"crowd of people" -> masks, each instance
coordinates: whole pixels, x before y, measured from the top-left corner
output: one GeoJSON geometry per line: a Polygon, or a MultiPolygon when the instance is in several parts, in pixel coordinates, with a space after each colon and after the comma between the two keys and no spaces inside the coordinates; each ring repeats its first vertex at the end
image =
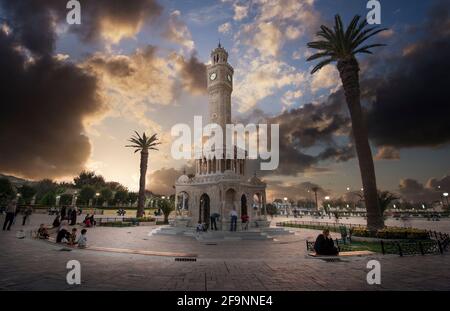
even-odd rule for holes
{"type": "MultiPolygon", "coordinates": [[[[74,227],[77,223],[77,217],[81,211],[75,206],[63,206],[60,211],[56,211],[56,216],[53,221],[52,228],[55,228],[57,233],[56,240],[57,243],[64,243],[71,246],[75,246],[76,245],[81,248],[85,248],[87,245],[87,229],[82,229],[78,237],[78,229],[76,228],[69,229],[69,226],[74,227]]],[[[30,219],[33,212],[32,206],[28,205],[19,210],[17,198],[13,198],[8,204],[5,210],[5,219],[3,225],[3,231],[7,230],[10,231],[12,226],[15,222],[19,213],[21,212],[23,216],[22,221],[22,227],[30,223],[30,219]]],[[[40,224],[40,225],[37,231],[37,238],[42,239],[49,239],[50,235],[49,230],[45,224],[40,224]]],[[[93,215],[87,214],[82,224],[88,228],[96,225],[96,221],[93,215]]]]}

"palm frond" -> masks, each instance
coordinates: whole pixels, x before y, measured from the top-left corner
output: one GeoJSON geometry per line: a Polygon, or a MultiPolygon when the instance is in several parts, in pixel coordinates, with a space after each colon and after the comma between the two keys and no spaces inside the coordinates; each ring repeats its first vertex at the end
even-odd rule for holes
{"type": "Polygon", "coordinates": [[[380,28],[377,26],[365,28],[368,26],[367,20],[358,15],[354,16],[346,29],[343,25],[342,18],[336,14],[333,28],[331,29],[324,25],[320,26],[320,30],[316,34],[318,40],[307,43],[308,48],[319,50],[319,52],[309,57],[306,61],[310,61],[327,57],[327,59],[323,60],[314,67],[311,73],[316,72],[326,65],[334,61],[338,61],[348,57],[352,57],[356,54],[361,53],[366,53],[371,54],[370,48],[384,46],[384,44],[373,44],[361,46],[368,39],[383,31],[387,30],[387,28],[380,28]]]}
{"type": "Polygon", "coordinates": [[[370,44],[372,45],[367,45],[360,48],[354,51],[353,50],[353,54],[364,53],[372,54],[372,52],[368,49],[375,47],[387,46],[385,45],[387,44],[370,44]]]}
{"type": "Polygon", "coordinates": [[[152,147],[161,144],[158,140],[157,135],[158,134],[154,134],[150,137],[148,137],[145,133],[145,131],[141,136],[137,131],[133,132],[135,133],[128,141],[132,143],[131,145],[127,145],[124,147],[136,148],[135,153],[139,151],[143,151],[151,149],[152,150],[156,150],[158,149],[152,147]]]}
{"type": "Polygon", "coordinates": [[[315,66],[311,72],[311,74],[313,74],[325,66],[334,61],[334,59],[330,58],[331,59],[327,59],[322,61],[315,66]]]}

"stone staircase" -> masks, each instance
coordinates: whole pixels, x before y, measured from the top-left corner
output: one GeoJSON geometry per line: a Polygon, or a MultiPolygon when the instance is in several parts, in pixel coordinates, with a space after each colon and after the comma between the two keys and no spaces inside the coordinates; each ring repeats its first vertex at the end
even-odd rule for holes
{"type": "Polygon", "coordinates": [[[227,231],[212,231],[197,233],[195,228],[190,227],[163,226],[151,231],[148,235],[159,235],[186,236],[194,238],[200,241],[228,241],[251,240],[273,240],[275,236],[284,235],[291,235],[295,233],[293,232],[281,227],[270,227],[255,229],[244,231],[237,231],[233,232],[227,231]]]}

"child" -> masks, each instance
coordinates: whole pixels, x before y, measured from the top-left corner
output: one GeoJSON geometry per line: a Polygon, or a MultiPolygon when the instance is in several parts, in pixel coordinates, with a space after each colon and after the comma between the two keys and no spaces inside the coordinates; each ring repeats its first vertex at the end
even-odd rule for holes
{"type": "Polygon", "coordinates": [[[81,232],[81,234],[77,242],[79,248],[86,248],[87,246],[87,239],[86,235],[87,231],[86,229],[82,229],[81,232]]]}
{"type": "Polygon", "coordinates": [[[48,231],[44,224],[41,224],[39,229],[38,230],[38,238],[41,239],[48,239],[49,237],[48,231]]]}
{"type": "Polygon", "coordinates": [[[68,243],[69,245],[73,245],[77,244],[76,238],[77,234],[77,229],[75,228],[73,228],[68,240],[69,240],[68,243]]]}

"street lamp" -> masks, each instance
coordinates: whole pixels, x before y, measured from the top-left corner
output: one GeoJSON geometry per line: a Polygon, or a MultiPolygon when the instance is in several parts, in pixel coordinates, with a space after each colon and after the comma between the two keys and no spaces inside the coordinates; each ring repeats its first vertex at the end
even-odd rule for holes
{"type": "Polygon", "coordinates": [[[96,197],[94,209],[94,216],[95,214],[96,208],[98,204],[98,199],[100,195],[100,193],[98,192],[96,192],[95,197],[96,197]]]}
{"type": "Polygon", "coordinates": [[[285,205],[284,203],[285,209],[285,214],[289,217],[287,209],[287,204],[288,198],[286,197],[283,198],[285,205]]]}
{"type": "Polygon", "coordinates": [[[446,199],[447,205],[447,207],[449,207],[448,194],[449,196],[448,192],[444,192],[443,195],[446,199]]]}

